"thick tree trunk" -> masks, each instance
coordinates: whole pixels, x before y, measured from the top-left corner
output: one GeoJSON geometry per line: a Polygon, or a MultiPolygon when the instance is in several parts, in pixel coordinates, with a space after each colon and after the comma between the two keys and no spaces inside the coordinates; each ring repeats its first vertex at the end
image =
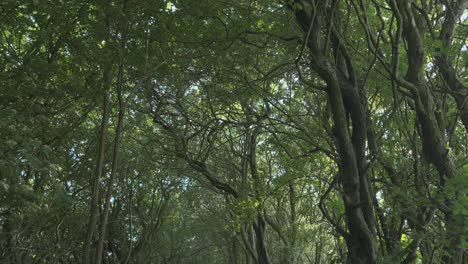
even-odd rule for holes
{"type": "Polygon", "coordinates": [[[324,27],[329,28],[340,27],[336,25],[321,25],[325,22],[335,24],[335,20],[328,20],[324,17],[328,13],[330,17],[339,16],[339,11],[330,9],[328,1],[318,2],[315,8],[305,4],[299,9],[295,9],[296,19],[304,32],[306,44],[311,56],[311,66],[327,84],[327,91],[332,113],[336,143],[340,160],[339,164],[345,209],[346,221],[349,233],[345,234],[348,250],[348,263],[364,263],[369,264],[376,263],[375,221],[373,212],[372,199],[368,177],[366,173],[365,150],[367,134],[367,118],[365,109],[365,97],[363,91],[359,90],[352,62],[345,47],[345,43],[341,43],[337,34],[333,33],[335,39],[334,52],[336,60],[336,65],[332,64],[327,57],[328,50],[324,49],[322,41],[325,37],[321,34],[324,27]],[[351,122],[347,121],[349,117],[351,122]]]}
{"type": "Polygon", "coordinates": [[[466,132],[468,132],[468,88],[458,77],[456,70],[453,65],[452,61],[453,59],[448,53],[449,48],[451,47],[458,19],[459,19],[468,6],[468,0],[457,0],[452,3],[450,7],[445,7],[446,10],[439,38],[442,44],[442,48],[439,53],[435,58],[435,62],[440,72],[446,83],[452,97],[455,101],[461,118],[461,120],[464,125],[466,132]]]}
{"type": "MultiPolygon", "coordinates": [[[[397,73],[395,73],[397,80],[409,90],[415,102],[415,110],[418,124],[420,128],[424,156],[427,161],[436,167],[440,178],[440,188],[445,190],[445,183],[447,179],[454,178],[457,174],[455,165],[445,145],[444,129],[437,119],[435,113],[436,107],[431,89],[424,76],[425,58],[425,53],[421,31],[416,22],[416,14],[412,6],[413,1],[400,0],[392,7],[402,25],[402,34],[408,46],[407,59],[408,57],[408,69],[406,73],[405,80],[399,79],[397,73]]],[[[444,259],[444,263],[458,264],[462,262],[463,254],[463,250],[460,243],[461,242],[460,233],[453,221],[450,201],[446,201],[444,211],[446,215],[445,219],[446,235],[450,245],[445,250],[449,253],[444,259]]]]}

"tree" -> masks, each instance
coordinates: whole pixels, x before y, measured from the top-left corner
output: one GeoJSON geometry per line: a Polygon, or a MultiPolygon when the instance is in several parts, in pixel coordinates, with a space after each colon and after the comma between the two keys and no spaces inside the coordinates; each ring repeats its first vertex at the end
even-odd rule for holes
{"type": "Polygon", "coordinates": [[[0,259],[6,263],[247,263],[251,264],[310,263],[465,263],[468,258],[466,242],[468,170],[466,53],[467,1],[333,0],[238,1],[186,0],[163,1],[128,0],[76,2],[54,0],[50,1],[4,1],[0,5],[0,178],[0,259]]]}

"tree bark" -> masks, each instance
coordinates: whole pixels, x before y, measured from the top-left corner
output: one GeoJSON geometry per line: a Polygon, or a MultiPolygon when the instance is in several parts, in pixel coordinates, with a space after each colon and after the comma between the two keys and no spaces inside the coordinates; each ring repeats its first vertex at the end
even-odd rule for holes
{"type": "Polygon", "coordinates": [[[335,28],[333,17],[338,15],[337,1],[320,1],[313,6],[302,2],[302,8],[295,8],[296,19],[305,34],[305,46],[309,49],[311,57],[311,66],[325,82],[327,86],[328,99],[331,106],[337,148],[340,160],[339,164],[345,209],[346,221],[349,233],[345,235],[348,249],[348,263],[376,263],[375,223],[369,181],[366,171],[365,151],[367,127],[366,122],[367,121],[364,92],[358,87],[352,61],[336,31],[332,34],[335,39],[334,52],[337,64],[333,65],[327,57],[327,51],[322,42],[322,29],[325,28],[324,23],[328,22],[327,28],[335,28]],[[330,18],[327,22],[325,15],[330,18]],[[350,116],[350,123],[347,122],[350,116]]]}
{"type": "MultiPolygon", "coordinates": [[[[395,72],[395,77],[400,84],[409,90],[415,103],[415,109],[417,120],[421,133],[422,149],[425,159],[430,163],[435,166],[439,174],[440,182],[440,188],[444,189],[446,180],[455,177],[457,173],[455,164],[446,147],[444,134],[443,124],[440,124],[436,117],[435,111],[436,105],[431,89],[424,76],[425,58],[425,53],[421,31],[416,22],[416,14],[412,6],[413,1],[399,0],[392,5],[393,12],[397,14],[397,18],[401,23],[403,36],[406,41],[408,48],[407,54],[408,64],[408,69],[406,73],[405,79],[400,79],[395,72]]],[[[449,246],[446,249],[449,255],[444,258],[444,263],[448,263],[455,264],[462,263],[463,251],[460,244],[461,240],[460,235],[452,218],[451,203],[448,199],[445,203],[446,211],[444,208],[445,216],[446,236],[449,242],[449,246]]],[[[399,54],[393,54],[395,57],[399,54]]]]}
{"type": "Polygon", "coordinates": [[[96,250],[95,264],[101,264],[102,262],[103,248],[104,240],[106,236],[106,231],[108,216],[110,208],[110,200],[112,195],[113,187],[117,172],[121,137],[122,131],[125,112],[125,103],[122,96],[123,76],[124,67],[123,64],[123,59],[122,57],[119,67],[118,71],[117,90],[119,107],[118,120],[115,136],[112,164],[111,172],[109,180],[106,194],[101,226],[100,227],[99,238],[96,250]]]}
{"type": "Polygon", "coordinates": [[[257,212],[257,221],[253,223],[253,227],[255,232],[256,242],[256,248],[257,258],[258,264],[269,264],[270,262],[268,254],[266,245],[265,236],[266,222],[264,216],[264,208],[263,201],[260,194],[260,179],[258,174],[256,154],[257,144],[257,138],[260,132],[260,120],[257,120],[257,125],[254,129],[250,136],[249,149],[249,162],[252,179],[253,179],[255,194],[258,203],[257,212]]]}
{"type": "MultiPolygon", "coordinates": [[[[90,261],[90,253],[92,240],[96,225],[99,212],[98,204],[99,194],[99,187],[100,179],[102,174],[104,163],[105,144],[106,138],[109,114],[109,95],[106,88],[103,101],[103,112],[101,124],[99,140],[98,145],[98,153],[96,161],[96,167],[94,176],[92,182],[92,193],[90,211],[90,215],[87,228],[86,237],[84,242],[82,260],[82,264],[88,264],[90,261]]],[[[104,82],[106,83],[106,87],[110,82],[110,67],[104,72],[104,82]]]]}
{"type": "Polygon", "coordinates": [[[459,0],[457,1],[453,1],[450,7],[445,6],[446,10],[439,38],[442,44],[442,48],[437,56],[435,56],[435,62],[440,72],[446,83],[451,96],[455,100],[461,119],[467,133],[468,131],[468,88],[458,77],[456,70],[453,65],[452,61],[453,59],[448,53],[448,49],[451,47],[456,27],[456,23],[468,6],[468,0],[459,0]]]}
{"type": "Polygon", "coordinates": [[[259,214],[257,217],[257,221],[253,225],[255,233],[256,241],[255,246],[256,244],[256,249],[258,264],[269,264],[270,262],[267,250],[265,239],[265,219],[259,214]]]}

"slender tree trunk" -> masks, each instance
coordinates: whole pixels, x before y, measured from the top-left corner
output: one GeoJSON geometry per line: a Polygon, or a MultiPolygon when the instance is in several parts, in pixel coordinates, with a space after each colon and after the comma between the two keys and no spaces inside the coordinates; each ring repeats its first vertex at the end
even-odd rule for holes
{"type": "Polygon", "coordinates": [[[106,235],[106,231],[107,223],[110,207],[110,200],[112,195],[113,187],[117,172],[121,137],[122,131],[125,112],[125,103],[122,96],[123,76],[124,67],[123,64],[123,59],[122,57],[119,67],[118,71],[117,90],[119,107],[118,120],[116,131],[114,144],[112,166],[106,194],[101,226],[100,227],[99,238],[97,246],[96,253],[95,264],[102,264],[103,246],[106,235]]]}
{"type": "Polygon", "coordinates": [[[249,162],[251,174],[253,180],[255,193],[257,200],[259,204],[257,210],[257,218],[256,223],[253,224],[256,240],[255,247],[256,245],[257,258],[258,264],[269,264],[270,262],[268,254],[266,245],[265,236],[266,222],[263,215],[264,211],[264,207],[260,192],[260,185],[261,187],[260,179],[258,173],[256,154],[257,144],[257,138],[260,132],[260,120],[257,120],[257,127],[254,128],[254,130],[250,136],[249,151],[249,162]]]}
{"type": "Polygon", "coordinates": [[[319,241],[315,243],[315,255],[314,264],[321,264],[322,261],[321,260],[323,246],[323,242],[321,241],[319,241]]]}
{"type": "Polygon", "coordinates": [[[238,253],[237,240],[234,238],[236,237],[231,237],[228,246],[228,253],[229,263],[232,264],[237,264],[239,263],[238,258],[238,253]]]}
{"type": "MultiPolygon", "coordinates": [[[[98,204],[99,194],[99,187],[100,179],[102,174],[104,163],[105,144],[106,138],[109,114],[109,95],[106,88],[103,101],[103,113],[102,118],[99,138],[98,145],[98,153],[96,161],[96,167],[94,175],[92,182],[92,187],[90,213],[83,249],[82,264],[88,264],[90,261],[90,256],[91,246],[92,240],[96,225],[99,212],[98,204]]],[[[104,80],[106,87],[110,82],[110,66],[104,73],[104,80]]]]}
{"type": "MultiPolygon", "coordinates": [[[[251,139],[251,133],[248,127],[246,126],[246,133],[244,138],[241,162],[241,173],[242,187],[244,190],[248,189],[248,177],[249,159],[249,155],[251,139]]],[[[246,264],[256,263],[257,261],[253,251],[255,247],[253,239],[253,235],[252,228],[250,223],[246,223],[247,228],[245,234],[246,232],[247,238],[245,242],[244,240],[245,245],[248,249],[245,254],[246,264]]]]}
{"type": "Polygon", "coordinates": [[[255,235],[256,239],[256,243],[255,243],[258,261],[258,264],[269,264],[270,262],[269,257],[267,251],[265,239],[265,229],[266,223],[264,218],[260,214],[257,216],[257,220],[254,226],[255,235]]]}
{"type": "Polygon", "coordinates": [[[129,197],[130,202],[129,207],[129,225],[130,233],[129,231],[130,237],[130,241],[127,256],[126,256],[124,264],[128,264],[130,261],[132,255],[133,245],[133,179],[134,181],[133,175],[130,181],[130,199],[129,197]]]}
{"type": "Polygon", "coordinates": [[[240,233],[244,247],[245,258],[245,262],[246,264],[257,263],[257,256],[255,252],[254,245],[252,230],[252,225],[248,224],[246,224],[242,229],[240,233]]]}
{"type": "Polygon", "coordinates": [[[295,261],[295,249],[297,233],[297,222],[296,201],[296,195],[295,184],[296,183],[293,182],[289,183],[289,190],[288,195],[290,207],[290,218],[291,232],[289,238],[289,242],[287,250],[287,254],[288,254],[289,263],[294,263],[295,261]]]}

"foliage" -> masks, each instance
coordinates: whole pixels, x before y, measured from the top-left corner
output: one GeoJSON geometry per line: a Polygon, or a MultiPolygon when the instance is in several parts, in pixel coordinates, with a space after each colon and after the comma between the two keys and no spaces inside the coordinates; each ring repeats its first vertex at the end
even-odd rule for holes
{"type": "Polygon", "coordinates": [[[87,1],[53,0],[45,1],[1,1],[0,5],[0,142],[0,263],[82,263],[85,247],[91,248],[90,262],[103,255],[103,263],[404,263],[464,263],[468,258],[468,150],[467,25],[466,0],[440,1],[373,0],[321,1],[290,0],[284,1],[143,0],[87,1]],[[93,250],[102,238],[104,252],[93,250]],[[108,117],[104,102],[109,95],[108,117]],[[85,242],[87,230],[91,235],[90,243],[85,242]],[[105,220],[107,201],[109,220],[105,220]],[[119,117],[124,125],[119,131],[119,117]],[[95,196],[97,209],[92,211],[95,196]]]}

